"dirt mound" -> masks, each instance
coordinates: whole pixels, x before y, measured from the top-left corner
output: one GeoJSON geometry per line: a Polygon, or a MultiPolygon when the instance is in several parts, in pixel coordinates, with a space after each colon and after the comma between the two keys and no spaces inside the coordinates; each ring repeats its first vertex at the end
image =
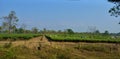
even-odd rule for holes
{"type": "Polygon", "coordinates": [[[41,36],[27,40],[14,41],[0,41],[0,45],[3,45],[7,43],[11,42],[13,47],[21,45],[23,45],[29,48],[36,48],[42,45],[50,45],[50,43],[46,37],[44,36],[41,36]]]}

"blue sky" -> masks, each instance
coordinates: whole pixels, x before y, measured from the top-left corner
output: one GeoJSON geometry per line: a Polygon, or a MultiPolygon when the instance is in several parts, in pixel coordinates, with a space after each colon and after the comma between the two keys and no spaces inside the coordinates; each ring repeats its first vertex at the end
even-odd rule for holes
{"type": "Polygon", "coordinates": [[[95,27],[101,31],[101,32],[105,32],[103,31],[108,30],[110,32],[120,32],[120,25],[118,24],[119,20],[120,22],[119,17],[117,18],[114,17],[109,15],[108,10],[115,5],[106,1],[108,0],[91,0],[93,1],[87,0],[0,0],[0,17],[8,15],[9,12],[13,10],[14,11],[15,11],[19,19],[18,26],[19,28],[22,24],[26,24],[28,26],[25,28],[29,29],[33,27],[38,27],[40,29],[46,28],[52,30],[63,30],[69,28],[73,29],[75,31],[80,32],[84,32],[88,31],[88,27],[95,27]]]}

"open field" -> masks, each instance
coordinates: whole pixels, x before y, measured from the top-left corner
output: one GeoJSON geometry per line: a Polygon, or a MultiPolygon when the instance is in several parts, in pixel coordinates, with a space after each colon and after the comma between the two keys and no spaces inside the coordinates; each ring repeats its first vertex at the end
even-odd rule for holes
{"type": "Polygon", "coordinates": [[[20,41],[18,40],[10,42],[12,41],[0,41],[0,59],[120,59],[120,45],[116,43],[93,43],[77,42],[55,42],[53,41],[49,42],[47,38],[45,36],[42,36],[34,38],[27,40],[20,40],[20,41]],[[39,50],[38,48],[39,46],[39,50]]]}
{"type": "Polygon", "coordinates": [[[94,0],[0,0],[0,59],[120,59],[120,20],[116,18],[120,17],[120,0],[98,0],[100,1],[94,0]],[[110,17],[113,16],[115,17],[110,17]]]}

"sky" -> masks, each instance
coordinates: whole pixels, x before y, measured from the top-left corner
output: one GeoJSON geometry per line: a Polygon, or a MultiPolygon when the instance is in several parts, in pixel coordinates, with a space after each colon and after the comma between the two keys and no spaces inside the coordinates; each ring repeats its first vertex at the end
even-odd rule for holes
{"type": "MultiPolygon", "coordinates": [[[[114,6],[114,4],[109,2],[106,0],[88,0],[0,0],[0,17],[6,16],[11,12],[9,11],[14,11],[16,12],[16,16],[19,18],[18,27],[21,27],[22,24],[24,24],[26,25],[26,29],[31,29],[32,27],[36,27],[40,29],[41,31],[44,28],[51,30],[61,30],[68,29],[68,28],[72,29],[77,32],[84,32],[89,31],[89,27],[94,27],[100,31],[100,32],[104,32],[106,30],[113,33],[113,32],[115,33],[120,32],[120,25],[118,24],[120,20],[119,20],[120,18],[119,17],[117,18],[113,16],[110,16],[110,14],[108,12],[110,8],[114,6]]],[[[0,25],[2,22],[2,20],[0,20],[0,25]]]]}

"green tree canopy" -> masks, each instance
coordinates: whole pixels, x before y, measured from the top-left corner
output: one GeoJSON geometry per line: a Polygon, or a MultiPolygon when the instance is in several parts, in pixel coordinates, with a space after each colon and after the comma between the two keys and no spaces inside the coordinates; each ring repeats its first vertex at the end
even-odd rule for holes
{"type": "Polygon", "coordinates": [[[73,34],[75,32],[71,29],[66,29],[65,31],[69,34],[73,34]]]}
{"type": "Polygon", "coordinates": [[[109,11],[109,12],[111,15],[112,16],[118,17],[120,14],[120,0],[107,0],[110,2],[114,3],[116,5],[112,7],[109,11]]]}
{"type": "Polygon", "coordinates": [[[109,35],[109,31],[106,30],[103,34],[105,35],[109,35]]]}
{"type": "Polygon", "coordinates": [[[120,2],[120,0],[107,0],[110,2],[120,2]]]}

